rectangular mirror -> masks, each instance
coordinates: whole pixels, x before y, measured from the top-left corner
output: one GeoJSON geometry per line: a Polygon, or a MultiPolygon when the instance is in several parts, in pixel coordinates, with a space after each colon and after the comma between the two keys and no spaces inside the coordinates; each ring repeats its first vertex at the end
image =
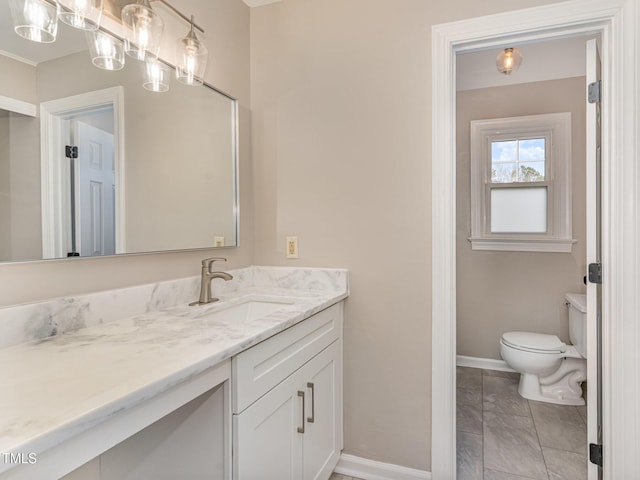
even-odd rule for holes
{"type": "Polygon", "coordinates": [[[92,64],[85,33],[59,23],[57,41],[49,45],[30,42],[14,34],[7,0],[0,0],[0,156],[0,262],[56,258],[181,250],[237,245],[238,218],[237,165],[237,108],[235,100],[209,86],[193,87],[178,83],[171,68],[169,91],[162,93],[150,92],[142,87],[144,63],[126,57],[124,69],[114,71],[101,70],[92,64]]]}

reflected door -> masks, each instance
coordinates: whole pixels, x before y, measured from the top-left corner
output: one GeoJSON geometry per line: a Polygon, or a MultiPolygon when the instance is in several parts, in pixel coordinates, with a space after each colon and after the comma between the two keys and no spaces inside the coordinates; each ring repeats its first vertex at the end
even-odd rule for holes
{"type": "Polygon", "coordinates": [[[76,200],[76,245],[81,256],[111,255],[115,253],[115,185],[114,162],[114,135],[83,122],[77,122],[76,126],[78,153],[75,172],[76,186],[75,196],[76,200]]]}

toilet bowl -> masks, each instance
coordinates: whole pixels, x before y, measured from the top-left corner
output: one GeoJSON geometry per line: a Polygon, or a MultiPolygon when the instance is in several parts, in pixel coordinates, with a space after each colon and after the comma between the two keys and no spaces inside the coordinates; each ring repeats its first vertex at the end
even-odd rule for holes
{"type": "Polygon", "coordinates": [[[521,374],[518,391],[523,398],[539,401],[567,405],[584,405],[581,384],[586,378],[586,354],[585,349],[586,341],[586,296],[581,294],[567,294],[565,298],[569,310],[570,338],[574,345],[567,345],[554,335],[529,332],[507,332],[503,334],[500,343],[500,353],[504,361],[512,368],[521,374]]]}

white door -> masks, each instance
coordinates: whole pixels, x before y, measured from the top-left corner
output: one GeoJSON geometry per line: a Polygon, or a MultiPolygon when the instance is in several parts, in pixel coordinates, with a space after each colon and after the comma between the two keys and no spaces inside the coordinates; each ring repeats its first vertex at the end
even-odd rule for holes
{"type": "Polygon", "coordinates": [[[82,122],[77,122],[76,139],[78,150],[78,158],[76,164],[76,245],[81,256],[111,255],[115,253],[115,183],[114,160],[114,135],[82,122]]]}
{"type": "Polygon", "coordinates": [[[304,405],[306,393],[299,388],[303,380],[299,371],[290,376],[238,415],[234,415],[234,460],[233,476],[234,480],[300,480],[302,476],[302,430],[305,426],[304,405]]]}
{"type": "Polygon", "coordinates": [[[340,350],[340,342],[335,342],[308,362],[303,368],[307,391],[307,409],[305,433],[303,437],[303,446],[304,480],[325,480],[329,478],[338,460],[342,446],[341,437],[342,428],[341,415],[342,400],[341,389],[342,382],[341,375],[342,368],[340,350]]]}
{"type": "MultiPolygon", "coordinates": [[[[587,70],[586,74],[587,92],[586,172],[587,186],[587,264],[599,264],[601,260],[601,132],[600,122],[601,102],[599,98],[594,98],[595,94],[602,90],[599,86],[601,67],[597,39],[587,41],[587,70]]],[[[601,371],[602,293],[601,285],[593,282],[591,277],[587,284],[587,374],[588,396],[587,400],[588,418],[588,444],[602,444],[602,420],[601,371]]],[[[588,480],[596,480],[602,477],[602,469],[589,461],[588,480]]]]}

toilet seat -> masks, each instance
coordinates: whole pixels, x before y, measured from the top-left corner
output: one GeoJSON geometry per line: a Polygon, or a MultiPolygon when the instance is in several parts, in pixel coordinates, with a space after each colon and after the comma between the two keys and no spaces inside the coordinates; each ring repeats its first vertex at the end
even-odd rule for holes
{"type": "Polygon", "coordinates": [[[546,354],[557,354],[564,353],[567,349],[567,345],[554,335],[544,334],[529,332],[505,332],[502,337],[502,341],[505,345],[515,349],[533,353],[546,354]]]}

